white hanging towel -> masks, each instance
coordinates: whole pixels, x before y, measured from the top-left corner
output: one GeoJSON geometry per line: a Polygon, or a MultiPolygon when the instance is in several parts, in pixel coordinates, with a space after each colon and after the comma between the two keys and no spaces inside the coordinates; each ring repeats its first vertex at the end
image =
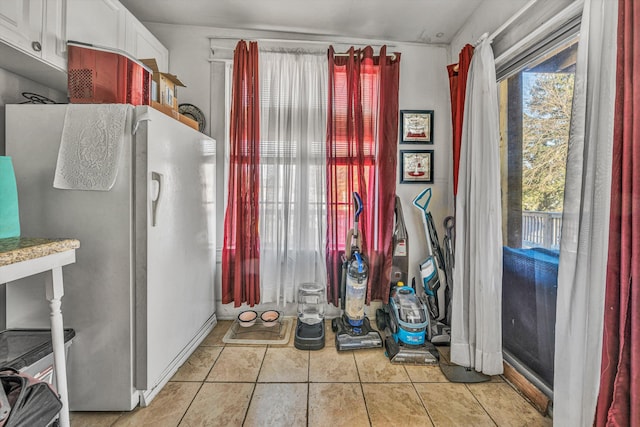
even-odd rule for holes
{"type": "Polygon", "coordinates": [[[116,181],[120,156],[125,137],[125,126],[128,113],[134,107],[127,104],[99,104],[95,105],[77,104],[69,104],[66,113],[56,167],[53,186],[60,189],[104,191],[110,190],[116,181]]]}
{"type": "Polygon", "coordinates": [[[494,55],[489,41],[485,37],[476,48],[471,62],[468,76],[463,123],[458,193],[456,199],[455,263],[452,305],[451,336],[451,361],[461,366],[470,367],[487,375],[495,375],[503,373],[501,318],[502,266],[502,240],[498,111],[494,55]]]}

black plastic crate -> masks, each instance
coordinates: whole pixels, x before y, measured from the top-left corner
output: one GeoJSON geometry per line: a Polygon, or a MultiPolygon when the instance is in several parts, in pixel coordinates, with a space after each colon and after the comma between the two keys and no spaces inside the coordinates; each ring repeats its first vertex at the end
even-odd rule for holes
{"type": "MultiPolygon", "coordinates": [[[[8,366],[20,371],[26,370],[30,367],[53,353],[51,338],[51,331],[48,329],[9,329],[4,331],[0,332],[0,366],[8,366]]],[[[74,329],[64,329],[65,348],[67,348],[71,339],[76,335],[74,329]]]]}

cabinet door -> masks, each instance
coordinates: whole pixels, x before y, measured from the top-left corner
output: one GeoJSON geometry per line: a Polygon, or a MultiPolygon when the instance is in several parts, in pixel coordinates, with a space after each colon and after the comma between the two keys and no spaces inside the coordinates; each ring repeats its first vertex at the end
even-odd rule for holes
{"type": "Polygon", "coordinates": [[[66,35],[66,12],[67,0],[47,0],[44,4],[44,8],[43,12],[44,18],[42,37],[42,59],[47,62],[64,70],[67,70],[66,35]]]}
{"type": "Polygon", "coordinates": [[[69,40],[87,43],[103,47],[125,50],[125,35],[126,15],[127,11],[117,0],[68,0],[67,9],[67,36],[69,40]]]}
{"type": "Polygon", "coordinates": [[[0,40],[21,50],[35,56],[40,56],[41,42],[42,7],[43,9],[42,0],[2,0],[0,3],[0,40]]]}
{"type": "Polygon", "coordinates": [[[168,72],[168,51],[153,34],[132,15],[128,12],[127,17],[126,51],[137,59],[155,58],[161,72],[168,72]]]}
{"type": "Polygon", "coordinates": [[[60,91],[66,91],[67,82],[66,67],[66,58],[63,43],[63,25],[48,27],[47,9],[52,16],[64,17],[64,4],[67,0],[11,0],[0,0],[0,67],[19,75],[60,91]]]}

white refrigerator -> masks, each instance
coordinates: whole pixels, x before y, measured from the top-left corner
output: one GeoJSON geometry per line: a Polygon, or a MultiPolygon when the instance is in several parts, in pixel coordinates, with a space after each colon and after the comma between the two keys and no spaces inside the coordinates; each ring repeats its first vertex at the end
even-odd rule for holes
{"type": "MultiPolygon", "coordinates": [[[[12,157],[17,182],[22,237],[69,237],[81,240],[76,263],[64,269],[64,294],[62,308],[65,328],[73,328],[76,333],[68,353],[68,383],[71,411],[119,411],[147,405],[214,327],[216,323],[214,291],[215,245],[215,140],[147,106],[134,107],[126,114],[125,137],[115,183],[109,191],[63,190],[52,187],[67,105],[6,105],[6,154],[12,157]]],[[[42,297],[42,278],[36,277],[7,284],[6,327],[49,327],[46,302],[42,297]]]]}

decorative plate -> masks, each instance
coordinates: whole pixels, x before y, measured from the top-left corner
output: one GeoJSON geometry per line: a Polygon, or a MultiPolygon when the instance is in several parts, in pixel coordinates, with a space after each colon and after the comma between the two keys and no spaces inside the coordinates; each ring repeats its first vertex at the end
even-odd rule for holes
{"type": "Polygon", "coordinates": [[[198,124],[199,131],[202,132],[204,131],[206,124],[205,116],[203,112],[197,107],[191,104],[185,103],[179,105],[179,113],[191,119],[195,120],[198,124]]]}

